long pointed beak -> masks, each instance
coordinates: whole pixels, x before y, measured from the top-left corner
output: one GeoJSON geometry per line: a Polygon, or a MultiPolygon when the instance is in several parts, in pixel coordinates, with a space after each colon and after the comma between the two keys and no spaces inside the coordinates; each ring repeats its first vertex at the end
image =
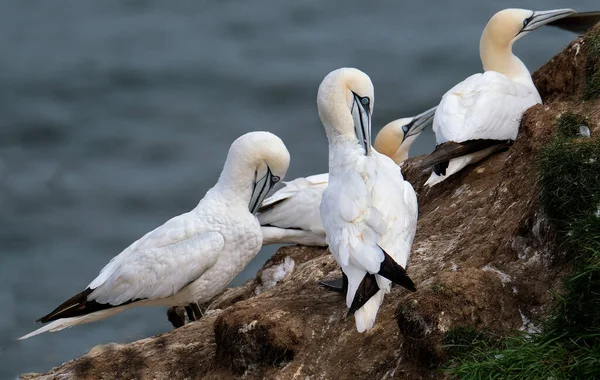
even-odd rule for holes
{"type": "Polygon", "coordinates": [[[354,97],[354,101],[351,112],[354,120],[355,132],[358,139],[365,152],[365,155],[369,155],[371,151],[371,109],[370,104],[365,105],[361,100],[364,99],[353,93],[354,97]]]}
{"type": "Polygon", "coordinates": [[[520,33],[532,31],[542,26],[575,13],[577,12],[572,9],[556,9],[558,10],[540,11],[534,11],[533,15],[529,18],[527,24],[523,28],[520,33]]]}
{"type": "Polygon", "coordinates": [[[271,171],[269,167],[267,167],[267,173],[260,179],[255,182],[252,193],[249,205],[249,210],[252,214],[256,214],[263,202],[266,197],[275,184],[279,181],[279,177],[273,176],[271,171]]]}
{"type": "Polygon", "coordinates": [[[410,136],[415,136],[421,133],[426,127],[432,123],[435,113],[437,106],[436,106],[420,114],[416,115],[413,119],[407,126],[408,128],[404,135],[403,141],[410,136]]]}

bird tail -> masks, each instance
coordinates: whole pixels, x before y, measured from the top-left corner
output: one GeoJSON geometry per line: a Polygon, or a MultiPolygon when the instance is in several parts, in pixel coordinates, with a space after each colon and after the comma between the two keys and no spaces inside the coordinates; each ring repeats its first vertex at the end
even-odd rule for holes
{"type": "Polygon", "coordinates": [[[69,328],[77,325],[89,323],[109,317],[127,309],[133,305],[129,304],[108,309],[98,311],[88,314],[80,316],[57,319],[30,333],[17,339],[22,340],[47,332],[54,332],[69,328]]]}
{"type": "Polygon", "coordinates": [[[373,296],[360,308],[354,314],[357,331],[361,333],[372,328],[374,325],[378,311],[383,301],[385,293],[386,293],[385,289],[381,289],[373,296]]]}
{"type": "Polygon", "coordinates": [[[430,187],[437,184],[437,183],[441,182],[446,179],[446,176],[444,175],[438,175],[434,172],[432,172],[429,178],[425,183],[424,185],[430,187]]]}

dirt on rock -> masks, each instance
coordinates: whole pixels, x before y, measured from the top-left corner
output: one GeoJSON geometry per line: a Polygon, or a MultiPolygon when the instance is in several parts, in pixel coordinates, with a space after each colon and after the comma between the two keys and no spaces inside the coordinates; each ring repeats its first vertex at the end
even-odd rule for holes
{"type": "Polygon", "coordinates": [[[587,116],[593,133],[600,133],[600,101],[581,101],[586,85],[586,68],[589,64],[584,41],[581,37],[533,75],[545,105],[534,106],[524,115],[517,140],[511,148],[467,169],[432,188],[422,187],[431,170],[419,168],[424,156],[408,159],[401,169],[419,195],[419,222],[408,270],[418,290],[413,294],[400,287],[393,287],[380,309],[375,327],[366,333],[357,333],[353,317],[347,318],[344,296],[321,288],[317,281],[340,276],[339,269],[326,249],[295,246],[281,248],[253,280],[240,287],[227,290],[206,305],[207,311],[202,319],[164,334],[128,344],[98,346],[83,356],[43,374],[26,374],[23,379],[229,379],[234,378],[257,379],[405,379],[442,378],[445,374],[434,370],[448,358],[442,341],[447,332],[458,327],[503,332],[535,329],[554,303],[549,289],[560,290],[561,279],[569,270],[569,264],[555,240],[555,231],[539,204],[537,153],[554,135],[558,116],[567,111],[587,116]]]}

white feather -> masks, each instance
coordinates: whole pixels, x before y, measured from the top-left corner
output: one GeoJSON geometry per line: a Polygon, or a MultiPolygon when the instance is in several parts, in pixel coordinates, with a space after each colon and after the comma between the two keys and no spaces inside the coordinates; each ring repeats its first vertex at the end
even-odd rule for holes
{"type": "Polygon", "coordinates": [[[268,207],[279,201],[280,203],[257,215],[263,228],[264,244],[297,244],[326,246],[324,226],[321,221],[318,207],[324,190],[328,184],[328,174],[324,173],[304,178],[298,178],[285,184],[285,186],[263,202],[262,207],[268,207]]]}
{"type": "Polygon", "coordinates": [[[536,88],[511,80],[505,75],[493,71],[489,71],[484,73],[474,74],[450,89],[443,97],[436,111],[433,124],[437,144],[441,144],[449,141],[462,142],[469,140],[482,139],[515,140],[523,113],[532,106],[542,102],[536,88]]]}

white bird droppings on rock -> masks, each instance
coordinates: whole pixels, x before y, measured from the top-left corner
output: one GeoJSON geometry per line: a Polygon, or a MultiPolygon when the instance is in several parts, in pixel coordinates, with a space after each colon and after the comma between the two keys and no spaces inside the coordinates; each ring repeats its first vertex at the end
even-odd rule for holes
{"type": "Polygon", "coordinates": [[[495,268],[494,268],[487,265],[482,268],[483,271],[492,272],[498,275],[499,278],[503,286],[512,281],[511,277],[505,273],[495,268]]]}

